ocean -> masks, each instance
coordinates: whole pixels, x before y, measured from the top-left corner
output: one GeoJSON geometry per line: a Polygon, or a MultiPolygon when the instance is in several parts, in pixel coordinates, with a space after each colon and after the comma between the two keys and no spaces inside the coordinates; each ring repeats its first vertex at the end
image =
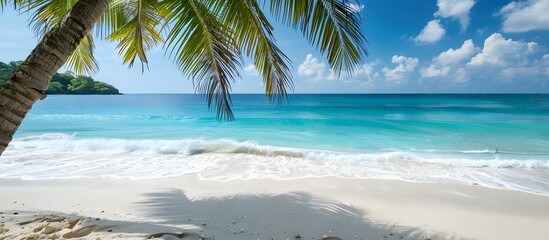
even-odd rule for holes
{"type": "Polygon", "coordinates": [[[418,182],[433,182],[481,185],[501,189],[511,189],[549,196],[549,94],[508,95],[462,94],[294,94],[289,96],[289,102],[282,105],[270,104],[264,95],[246,94],[233,95],[235,122],[218,122],[202,96],[190,94],[128,94],[107,96],[91,95],[86,96],[52,95],[35,105],[22,124],[13,141],[0,159],[0,177],[28,180],[105,177],[112,178],[147,179],[196,174],[201,178],[223,181],[263,178],[286,179],[327,176],[374,179],[394,179],[418,182]]]}

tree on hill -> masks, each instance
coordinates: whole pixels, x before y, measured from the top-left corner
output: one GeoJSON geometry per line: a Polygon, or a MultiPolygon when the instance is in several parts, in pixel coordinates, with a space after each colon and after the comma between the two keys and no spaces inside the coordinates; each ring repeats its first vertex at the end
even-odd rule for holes
{"type": "Polygon", "coordinates": [[[14,72],[17,67],[23,62],[21,61],[12,61],[7,64],[0,61],[0,85],[4,84],[9,78],[12,72],[14,72]]]}
{"type": "Polygon", "coordinates": [[[111,85],[93,80],[91,77],[83,76],[82,75],[76,77],[71,80],[67,88],[68,92],[74,94],[83,94],[87,93],[102,94],[118,94],[118,90],[113,88],[111,85]]]}
{"type": "Polygon", "coordinates": [[[65,86],[59,82],[57,82],[51,81],[49,85],[47,90],[45,91],[47,94],[58,93],[66,93],[67,91],[66,86],[65,86]]]}
{"type": "Polygon", "coordinates": [[[101,82],[94,81],[93,84],[93,91],[97,94],[119,94],[119,91],[111,85],[101,82]]]}
{"type": "MultiPolygon", "coordinates": [[[[48,94],[119,94],[119,90],[113,86],[102,82],[96,81],[93,78],[80,75],[76,77],[70,72],[60,73],[62,74],[57,73],[53,76],[45,93],[48,94]],[[71,89],[71,84],[73,85],[71,89]]],[[[8,64],[6,64],[0,61],[0,85],[4,84],[8,80],[12,73],[23,61],[13,61],[8,64]]]]}
{"type": "MultiPolygon", "coordinates": [[[[70,73],[62,73],[60,74],[58,73],[53,76],[51,81],[54,82],[58,82],[62,84],[64,86],[68,86],[70,83],[73,78],[74,80],[74,76],[70,73]]],[[[65,90],[66,92],[66,87],[65,90]]]]}
{"type": "Polygon", "coordinates": [[[93,84],[93,79],[89,77],[79,76],[71,80],[71,82],[68,86],[68,90],[78,93],[88,92],[92,90],[94,85],[93,84]]]}
{"type": "Polygon", "coordinates": [[[366,57],[365,39],[360,26],[360,17],[354,5],[345,0],[273,0],[269,1],[247,0],[73,0],[0,0],[1,10],[11,2],[17,10],[30,12],[34,30],[43,37],[37,46],[0,90],[0,153],[4,151],[22,120],[35,101],[45,98],[44,92],[48,87],[52,76],[65,64],[74,69],[79,75],[81,71],[93,72],[97,71],[97,63],[93,57],[94,39],[90,32],[94,27],[98,36],[110,41],[118,42],[117,48],[125,64],[132,67],[136,59],[141,61],[142,71],[148,65],[147,52],[158,45],[163,45],[167,55],[186,76],[194,80],[197,92],[204,94],[209,107],[215,109],[218,119],[233,119],[230,94],[231,80],[240,77],[239,73],[245,57],[250,57],[263,78],[266,93],[269,99],[280,103],[286,96],[287,89],[292,87],[289,58],[276,45],[273,27],[263,11],[268,10],[274,18],[302,33],[309,43],[325,55],[335,74],[350,74],[366,57]]]}

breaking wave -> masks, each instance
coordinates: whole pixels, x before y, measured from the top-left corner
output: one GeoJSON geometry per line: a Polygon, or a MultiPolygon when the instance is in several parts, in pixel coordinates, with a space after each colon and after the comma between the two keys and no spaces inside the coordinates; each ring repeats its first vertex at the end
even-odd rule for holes
{"type": "Polygon", "coordinates": [[[13,141],[0,159],[0,178],[19,178],[27,180],[91,177],[103,177],[145,179],[180,176],[187,174],[195,174],[204,179],[222,180],[267,178],[284,179],[329,176],[377,179],[396,179],[408,181],[478,184],[496,188],[512,189],[547,195],[549,191],[549,158],[547,154],[539,153],[529,155],[524,159],[514,159],[515,153],[509,154],[486,149],[457,151],[433,150],[384,150],[376,152],[348,153],[269,146],[250,141],[237,141],[229,139],[206,140],[202,139],[167,140],[90,139],[79,138],[75,135],[55,133],[20,138],[13,141]]]}

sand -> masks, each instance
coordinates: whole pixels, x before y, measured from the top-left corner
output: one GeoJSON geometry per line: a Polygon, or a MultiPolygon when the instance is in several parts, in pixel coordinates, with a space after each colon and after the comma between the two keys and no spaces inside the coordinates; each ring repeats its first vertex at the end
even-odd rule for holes
{"type": "Polygon", "coordinates": [[[310,178],[291,180],[237,180],[228,182],[201,180],[195,175],[150,180],[108,179],[102,178],[28,181],[16,180],[0,180],[0,239],[55,239],[59,238],[104,239],[315,239],[504,239],[549,239],[549,197],[514,191],[493,189],[477,186],[430,183],[415,183],[387,180],[348,179],[332,177],[310,178]]]}

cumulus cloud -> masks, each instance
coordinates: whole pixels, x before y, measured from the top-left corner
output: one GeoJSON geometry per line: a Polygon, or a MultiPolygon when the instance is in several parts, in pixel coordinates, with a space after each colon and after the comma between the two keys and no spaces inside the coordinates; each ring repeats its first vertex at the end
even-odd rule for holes
{"type": "Polygon", "coordinates": [[[502,28],[503,31],[512,33],[525,32],[535,30],[549,30],[549,1],[545,0],[529,0],[522,2],[512,2],[505,6],[500,10],[500,14],[503,15],[504,20],[502,28]]]}
{"type": "Polygon", "coordinates": [[[248,75],[253,76],[258,76],[260,75],[255,65],[254,64],[250,64],[245,67],[244,66],[244,70],[248,75]]]}
{"type": "Polygon", "coordinates": [[[537,46],[537,42],[531,42],[515,41],[511,39],[505,39],[500,33],[494,33],[485,40],[483,50],[471,59],[468,65],[476,67],[483,66],[495,66],[504,67],[512,65],[524,65],[528,63],[527,55],[534,53],[537,46]]]}
{"type": "Polygon", "coordinates": [[[344,72],[341,78],[337,78],[333,72],[330,73],[328,80],[340,80],[346,83],[356,83],[362,86],[373,87],[376,81],[380,80],[380,74],[374,68],[381,62],[377,59],[376,61],[364,64],[358,67],[355,70],[351,76],[346,76],[344,72]]]}
{"type": "Polygon", "coordinates": [[[445,34],[445,30],[441,25],[439,20],[432,20],[424,27],[420,33],[414,40],[418,43],[434,43],[439,41],[445,34]]]}
{"type": "Polygon", "coordinates": [[[421,79],[431,79],[444,80],[463,83],[473,79],[485,81],[518,81],[516,80],[536,82],[543,81],[549,76],[549,54],[545,54],[540,58],[543,48],[538,46],[537,42],[527,42],[509,39],[504,38],[500,33],[494,33],[485,40],[482,49],[475,46],[471,39],[464,41],[461,47],[456,49],[451,48],[434,57],[431,63],[420,70],[421,79]]]}
{"type": "Polygon", "coordinates": [[[347,3],[347,6],[351,11],[359,13],[360,12],[364,9],[364,4],[361,4],[347,3]]]}
{"type": "Polygon", "coordinates": [[[460,48],[456,49],[451,48],[448,50],[439,54],[434,60],[437,63],[441,65],[449,65],[459,63],[469,59],[471,57],[476,53],[480,51],[479,47],[475,47],[473,41],[470,39],[465,41],[460,48]]]}
{"type": "Polygon", "coordinates": [[[434,64],[431,64],[430,66],[421,70],[421,76],[425,78],[440,77],[448,76],[448,75],[450,71],[450,67],[446,66],[444,66],[440,67],[434,64]]]}
{"type": "Polygon", "coordinates": [[[383,68],[382,71],[384,74],[386,80],[392,82],[396,84],[400,84],[406,81],[406,77],[415,70],[416,66],[420,63],[418,58],[414,58],[402,56],[394,55],[392,58],[391,62],[398,65],[396,67],[391,69],[386,67],[383,68]]]}
{"type": "Polygon", "coordinates": [[[460,68],[456,70],[453,76],[453,80],[456,82],[460,83],[467,82],[469,79],[466,72],[465,68],[460,68]]]}
{"type": "Polygon", "coordinates": [[[502,78],[514,80],[518,79],[522,79],[526,78],[535,79],[541,76],[541,78],[548,82],[549,78],[549,54],[545,54],[540,59],[532,61],[532,63],[524,66],[514,67],[514,66],[501,70],[500,75],[502,78]]]}
{"type": "Polygon", "coordinates": [[[434,15],[444,18],[451,18],[459,20],[463,30],[466,29],[469,23],[469,13],[471,9],[475,4],[475,0],[437,0],[437,5],[440,9],[434,15]]]}
{"type": "Polygon", "coordinates": [[[299,76],[306,77],[310,81],[339,81],[345,83],[354,83],[363,86],[373,86],[373,82],[380,79],[379,73],[375,71],[375,67],[380,63],[379,59],[373,62],[363,64],[359,66],[349,75],[347,72],[343,71],[339,77],[330,69],[328,69],[327,65],[316,58],[313,57],[312,54],[307,54],[304,62],[299,65],[297,70],[299,76]]]}
{"type": "Polygon", "coordinates": [[[433,59],[433,62],[426,68],[421,69],[420,73],[422,78],[448,78],[453,81],[459,82],[463,82],[467,81],[465,69],[459,67],[465,62],[469,61],[472,56],[480,51],[479,47],[475,47],[473,41],[470,39],[465,41],[460,48],[456,49],[451,48],[441,53],[433,59]]]}
{"type": "Polygon", "coordinates": [[[379,74],[375,69],[375,68],[380,62],[381,61],[377,60],[376,61],[364,64],[363,64],[356,69],[353,73],[353,75],[344,79],[344,82],[353,83],[357,83],[363,86],[372,87],[374,86],[376,82],[381,79],[380,78],[379,74]]]}
{"type": "Polygon", "coordinates": [[[361,66],[354,72],[353,77],[356,78],[365,78],[370,81],[379,76],[379,73],[378,73],[374,71],[374,67],[379,64],[379,61],[375,61],[370,63],[364,64],[361,66]]]}
{"type": "Polygon", "coordinates": [[[305,61],[299,65],[297,70],[299,76],[305,77],[311,80],[322,80],[324,77],[325,68],[325,64],[312,56],[312,54],[307,54],[305,61]]]}

